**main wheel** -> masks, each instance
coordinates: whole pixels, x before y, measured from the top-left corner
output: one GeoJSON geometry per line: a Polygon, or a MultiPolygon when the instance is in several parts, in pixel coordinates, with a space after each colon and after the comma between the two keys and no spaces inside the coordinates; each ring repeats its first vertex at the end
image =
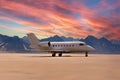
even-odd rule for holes
{"type": "Polygon", "coordinates": [[[88,57],[88,52],[85,52],[85,57],[88,57]]]}
{"type": "Polygon", "coordinates": [[[62,55],[62,53],[59,53],[58,56],[61,57],[62,55]]]}
{"type": "Polygon", "coordinates": [[[56,55],[56,53],[52,53],[52,57],[55,57],[56,55]]]}

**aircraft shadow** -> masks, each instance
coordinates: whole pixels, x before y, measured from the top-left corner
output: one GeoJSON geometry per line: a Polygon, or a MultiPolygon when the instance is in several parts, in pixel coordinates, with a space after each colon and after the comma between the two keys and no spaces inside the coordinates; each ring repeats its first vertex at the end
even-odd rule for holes
{"type": "MultiPolygon", "coordinates": [[[[64,55],[60,57],[86,57],[84,56],[74,56],[68,55],[64,55]]],[[[31,57],[44,57],[42,58],[47,57],[53,57],[51,56],[28,56],[31,57]]],[[[58,57],[60,56],[56,56],[52,58],[58,57]]],[[[89,57],[89,56],[88,55],[88,57],[89,57]]],[[[91,56],[90,55],[90,57],[91,57],[91,56]]]]}

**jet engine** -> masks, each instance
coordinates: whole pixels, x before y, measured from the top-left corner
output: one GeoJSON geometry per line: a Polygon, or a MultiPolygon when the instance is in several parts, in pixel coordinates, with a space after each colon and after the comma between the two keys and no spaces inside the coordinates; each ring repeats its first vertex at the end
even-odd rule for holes
{"type": "Polygon", "coordinates": [[[43,47],[50,47],[51,46],[51,42],[42,42],[38,44],[40,45],[38,46],[43,47]]]}

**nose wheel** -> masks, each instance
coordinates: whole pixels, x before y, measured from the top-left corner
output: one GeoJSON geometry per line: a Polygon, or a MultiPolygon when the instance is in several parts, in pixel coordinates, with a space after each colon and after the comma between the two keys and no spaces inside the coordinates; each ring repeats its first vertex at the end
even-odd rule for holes
{"type": "Polygon", "coordinates": [[[88,57],[88,52],[85,52],[85,57],[88,57]]]}

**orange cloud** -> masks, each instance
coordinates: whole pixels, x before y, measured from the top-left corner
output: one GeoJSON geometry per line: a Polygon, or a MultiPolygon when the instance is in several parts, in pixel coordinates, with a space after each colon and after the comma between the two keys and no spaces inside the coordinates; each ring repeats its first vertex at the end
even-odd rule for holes
{"type": "MultiPolygon", "coordinates": [[[[42,36],[46,35],[47,34],[49,36],[55,35],[55,34],[63,36],[69,36],[78,38],[83,37],[83,38],[89,35],[93,35],[97,37],[105,36],[109,38],[110,39],[119,39],[118,35],[120,29],[115,27],[117,26],[120,26],[119,21],[120,23],[120,14],[114,11],[110,14],[107,15],[102,12],[104,12],[104,8],[106,8],[106,10],[115,10],[116,8],[120,8],[119,4],[118,3],[112,4],[112,6],[110,6],[110,4],[106,3],[109,1],[107,0],[103,0],[99,2],[98,7],[97,7],[93,9],[90,8],[83,3],[82,4],[82,0],[78,0],[73,2],[69,4],[67,2],[60,0],[45,0],[47,1],[41,0],[35,0],[37,1],[31,0],[26,0],[21,2],[20,0],[12,0],[14,1],[8,0],[0,0],[0,8],[1,6],[0,12],[0,16],[1,20],[11,21],[15,22],[19,25],[24,25],[25,27],[26,28],[22,29],[19,30],[15,28],[17,30],[21,32],[21,33],[32,32],[33,32],[42,36]],[[116,37],[112,36],[109,36],[109,34],[113,34],[117,36],[116,37]],[[81,1],[81,3],[79,2],[76,1],[81,1]]],[[[67,1],[69,0],[65,0],[67,1]]],[[[115,0],[117,1],[119,0],[115,0]]]]}

